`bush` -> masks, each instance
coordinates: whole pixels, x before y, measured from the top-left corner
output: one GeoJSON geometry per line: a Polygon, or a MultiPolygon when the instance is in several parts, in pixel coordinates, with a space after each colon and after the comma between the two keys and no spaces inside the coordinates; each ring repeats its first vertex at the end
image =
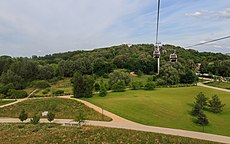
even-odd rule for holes
{"type": "Polygon", "coordinates": [[[160,78],[156,79],[156,85],[158,86],[162,86],[166,85],[166,81],[160,78]]]}
{"type": "Polygon", "coordinates": [[[55,116],[55,114],[51,112],[48,112],[47,116],[47,120],[51,122],[54,120],[55,116]]]}
{"type": "Polygon", "coordinates": [[[51,91],[49,90],[51,89],[47,88],[43,90],[42,93],[43,94],[47,94],[51,91]]]}
{"type": "Polygon", "coordinates": [[[138,77],[142,76],[143,74],[144,73],[140,70],[138,70],[136,74],[137,74],[138,77]]]}
{"type": "Polygon", "coordinates": [[[0,93],[0,99],[4,99],[5,97],[5,95],[0,93]]]}
{"type": "Polygon", "coordinates": [[[11,94],[12,93],[10,97],[9,98],[15,99],[26,98],[28,95],[26,91],[20,90],[11,90],[11,94]]]}
{"type": "Polygon", "coordinates": [[[130,84],[131,80],[130,74],[129,73],[124,71],[125,70],[115,70],[114,72],[109,74],[109,79],[108,83],[111,88],[112,86],[120,81],[122,81],[126,84],[124,85],[127,86],[130,84]]]}
{"type": "Polygon", "coordinates": [[[107,95],[107,90],[104,83],[101,83],[100,87],[99,96],[103,97],[107,95]]]}
{"type": "Polygon", "coordinates": [[[45,80],[39,80],[41,81],[36,81],[32,82],[32,86],[36,88],[43,89],[50,87],[50,84],[45,80]]]}
{"type": "Polygon", "coordinates": [[[57,90],[53,92],[53,95],[58,96],[64,95],[64,90],[57,90]]]}
{"type": "Polygon", "coordinates": [[[142,82],[135,81],[131,83],[131,89],[134,90],[140,90],[143,86],[142,82]]]}
{"type": "Polygon", "coordinates": [[[99,83],[95,83],[94,86],[95,91],[98,91],[96,92],[100,91],[100,87],[99,83]]]}
{"type": "Polygon", "coordinates": [[[145,90],[154,90],[156,86],[157,85],[153,82],[147,82],[147,84],[145,86],[145,90]]]}
{"type": "Polygon", "coordinates": [[[118,82],[112,85],[112,90],[115,92],[124,92],[126,87],[125,86],[125,82],[123,81],[118,81],[118,82]]]}
{"type": "Polygon", "coordinates": [[[26,113],[24,109],[23,109],[20,114],[19,117],[19,118],[22,122],[26,120],[28,118],[28,114],[26,113]]]}
{"type": "Polygon", "coordinates": [[[1,85],[0,88],[0,93],[6,95],[7,95],[7,94],[10,89],[14,89],[14,85],[12,83],[5,85],[1,85]]]}
{"type": "Polygon", "coordinates": [[[30,118],[30,122],[33,124],[38,124],[40,120],[40,117],[36,115],[35,114],[32,118],[31,120],[30,118]]]}

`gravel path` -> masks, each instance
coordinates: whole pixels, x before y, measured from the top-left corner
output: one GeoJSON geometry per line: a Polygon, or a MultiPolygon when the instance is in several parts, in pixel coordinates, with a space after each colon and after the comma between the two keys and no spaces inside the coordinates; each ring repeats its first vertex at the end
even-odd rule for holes
{"type": "Polygon", "coordinates": [[[197,86],[199,86],[213,89],[227,92],[230,92],[230,90],[225,89],[221,88],[219,88],[211,86],[206,85],[202,83],[197,83],[197,86]]]}

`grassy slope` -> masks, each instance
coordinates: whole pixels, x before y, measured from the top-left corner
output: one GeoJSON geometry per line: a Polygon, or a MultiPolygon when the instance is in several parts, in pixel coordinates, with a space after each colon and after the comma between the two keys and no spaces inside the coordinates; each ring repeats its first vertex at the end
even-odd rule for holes
{"type": "Polygon", "coordinates": [[[123,93],[110,93],[105,97],[99,97],[97,96],[86,100],[90,102],[100,106],[107,110],[133,121],[148,125],[158,126],[165,127],[181,129],[197,131],[202,131],[201,127],[198,126],[193,123],[194,118],[189,114],[192,108],[194,98],[199,92],[203,92],[209,97],[214,96],[212,95],[217,94],[226,105],[222,114],[213,114],[209,112],[205,112],[207,115],[210,122],[210,125],[205,128],[205,132],[224,135],[230,136],[230,94],[225,92],[209,89],[201,87],[188,87],[186,88],[165,88],[157,89],[153,91],[146,91],[142,90],[134,91],[127,91],[123,93]]]}
{"type": "MultiPolygon", "coordinates": [[[[91,120],[102,120],[102,115],[99,113],[81,103],[73,100],[64,99],[54,98],[47,98],[45,99],[40,99],[28,100],[8,107],[2,108],[0,110],[0,117],[18,117],[22,109],[24,109],[29,115],[29,117],[31,117],[35,114],[37,113],[41,114],[41,112],[46,111],[50,111],[54,112],[56,116],[54,117],[59,118],[64,118],[71,119],[75,118],[79,109],[83,110],[83,111],[85,115],[86,119],[91,120]]],[[[104,116],[104,120],[110,120],[110,118],[104,116]]]]}
{"type": "Polygon", "coordinates": [[[210,82],[205,85],[207,85],[221,88],[228,89],[230,90],[230,83],[228,82],[229,83],[223,82],[210,82]]]}
{"type": "Polygon", "coordinates": [[[65,127],[57,125],[51,124],[41,124],[37,125],[23,124],[0,124],[0,135],[1,135],[0,139],[1,143],[7,144],[16,143],[14,144],[25,143],[36,143],[40,144],[61,143],[77,143],[81,144],[88,143],[86,144],[105,143],[113,144],[124,143],[130,143],[134,144],[147,143],[162,143],[166,144],[170,143],[191,144],[199,143],[200,144],[214,144],[214,142],[210,142],[187,138],[181,138],[183,137],[165,135],[146,132],[135,131],[119,129],[115,129],[99,127],[91,127],[89,126],[80,128],[74,127],[65,127]]]}
{"type": "Polygon", "coordinates": [[[70,82],[71,78],[66,78],[64,79],[59,81],[55,84],[51,85],[50,89],[49,87],[50,91],[48,94],[45,95],[41,92],[44,90],[38,90],[40,91],[36,92],[36,95],[43,96],[52,96],[54,91],[60,90],[64,90],[64,94],[65,93],[64,95],[70,95],[73,94],[71,80],[70,82]]]}
{"type": "Polygon", "coordinates": [[[15,100],[1,100],[0,98],[0,106],[3,105],[10,103],[15,102],[15,100]]]}

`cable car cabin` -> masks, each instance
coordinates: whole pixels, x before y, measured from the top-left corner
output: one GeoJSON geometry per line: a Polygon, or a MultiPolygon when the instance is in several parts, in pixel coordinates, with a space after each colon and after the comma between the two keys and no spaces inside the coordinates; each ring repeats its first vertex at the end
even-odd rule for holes
{"type": "Polygon", "coordinates": [[[156,50],[155,50],[153,54],[154,54],[154,58],[160,58],[160,51],[156,50]]]}
{"type": "Polygon", "coordinates": [[[167,50],[165,49],[163,49],[162,52],[163,55],[167,54],[167,50]]]}
{"type": "Polygon", "coordinates": [[[177,55],[175,54],[170,54],[170,62],[177,62],[177,55]]]}

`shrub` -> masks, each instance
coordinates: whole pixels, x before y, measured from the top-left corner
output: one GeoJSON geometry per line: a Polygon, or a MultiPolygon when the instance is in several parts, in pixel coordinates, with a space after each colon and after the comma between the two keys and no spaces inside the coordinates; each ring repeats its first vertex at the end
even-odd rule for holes
{"type": "Polygon", "coordinates": [[[75,119],[75,121],[77,121],[79,126],[81,126],[81,123],[84,123],[85,119],[85,115],[82,110],[79,110],[75,119]]]}
{"type": "Polygon", "coordinates": [[[143,86],[142,82],[135,81],[131,83],[131,89],[134,90],[138,90],[142,88],[143,86]]]}
{"type": "Polygon", "coordinates": [[[23,109],[20,114],[19,117],[19,118],[22,122],[26,120],[28,118],[28,114],[26,113],[24,109],[23,109]]]}
{"type": "Polygon", "coordinates": [[[145,88],[147,90],[154,90],[156,86],[157,85],[153,82],[150,82],[150,81],[146,83],[145,88]]]}
{"type": "Polygon", "coordinates": [[[10,98],[14,98],[13,99],[15,98],[16,99],[24,98],[28,96],[27,92],[22,90],[11,90],[11,94],[10,98]]]}
{"type": "Polygon", "coordinates": [[[51,112],[48,112],[47,116],[47,120],[51,122],[54,120],[55,116],[55,114],[51,112]]]}
{"type": "Polygon", "coordinates": [[[0,88],[0,93],[5,94],[3,95],[7,95],[7,94],[10,89],[14,89],[14,85],[11,83],[6,85],[1,85],[0,88]]]}
{"type": "Polygon", "coordinates": [[[156,79],[156,84],[157,86],[161,86],[166,85],[166,81],[160,78],[156,79]]]}
{"type": "Polygon", "coordinates": [[[99,83],[95,83],[94,86],[95,91],[98,91],[96,92],[100,91],[100,87],[99,83]]]}
{"type": "Polygon", "coordinates": [[[0,93],[0,99],[4,99],[5,97],[5,95],[0,93]]]}
{"type": "Polygon", "coordinates": [[[137,76],[139,77],[143,75],[143,72],[140,70],[137,71],[137,76]]]}
{"type": "Polygon", "coordinates": [[[57,90],[53,92],[53,95],[58,96],[64,95],[64,90],[57,90]]]}
{"type": "Polygon", "coordinates": [[[120,82],[118,81],[123,81],[125,84],[125,86],[128,86],[131,81],[131,78],[129,73],[124,71],[125,70],[118,70],[114,71],[115,72],[109,74],[109,79],[108,83],[111,88],[114,84],[120,82]]]}
{"type": "Polygon", "coordinates": [[[115,92],[124,92],[126,87],[125,86],[125,82],[123,81],[118,81],[118,82],[112,85],[112,90],[115,92]]]}
{"type": "Polygon", "coordinates": [[[36,88],[42,89],[50,87],[49,83],[45,80],[39,80],[41,81],[36,81],[32,82],[32,86],[36,88]]]}
{"type": "Polygon", "coordinates": [[[51,89],[47,88],[43,90],[42,93],[43,94],[47,94],[51,91],[49,90],[51,89]]]}
{"type": "Polygon", "coordinates": [[[107,90],[104,83],[101,83],[100,87],[99,96],[103,97],[107,95],[107,90]]]}
{"type": "Polygon", "coordinates": [[[33,124],[38,124],[40,120],[40,116],[35,115],[31,118],[33,119],[30,119],[30,122],[33,124]]]}

